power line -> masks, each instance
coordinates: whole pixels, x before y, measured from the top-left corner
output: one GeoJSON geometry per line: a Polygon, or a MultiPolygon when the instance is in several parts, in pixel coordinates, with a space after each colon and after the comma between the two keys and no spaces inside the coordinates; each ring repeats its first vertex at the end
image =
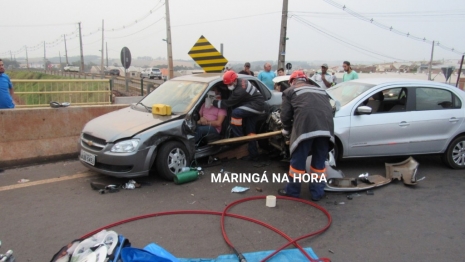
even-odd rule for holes
{"type": "Polygon", "coordinates": [[[146,27],[138,31],[128,35],[117,37],[107,37],[107,39],[118,39],[128,37],[134,35],[151,27],[166,17],[163,17],[159,19],[153,23],[146,27]]]}
{"type": "Polygon", "coordinates": [[[364,54],[368,55],[374,58],[381,60],[384,60],[377,57],[374,57],[366,53],[368,53],[398,61],[406,61],[408,60],[396,58],[391,56],[385,55],[378,52],[373,51],[358,44],[354,44],[335,36],[335,34],[325,29],[321,28],[297,15],[292,15],[291,18],[295,18],[295,20],[301,23],[314,29],[320,33],[325,35],[328,37],[343,43],[346,46],[352,49],[359,51],[364,51],[365,53],[364,54]]]}
{"type": "Polygon", "coordinates": [[[253,17],[272,14],[279,13],[281,13],[281,11],[277,11],[275,12],[262,13],[260,14],[251,15],[236,17],[228,18],[215,20],[205,21],[204,22],[190,23],[188,24],[174,25],[170,27],[179,27],[195,25],[202,24],[210,23],[215,22],[219,22],[231,20],[237,20],[237,19],[253,17]]]}
{"type": "MultiPolygon", "coordinates": [[[[357,18],[366,22],[369,22],[374,25],[378,27],[383,29],[388,30],[399,35],[408,37],[409,38],[418,41],[427,43],[432,44],[433,40],[426,39],[425,37],[422,38],[414,35],[409,32],[405,32],[395,29],[391,26],[388,26],[383,24],[376,21],[372,18],[371,19],[362,15],[361,14],[354,11],[344,5],[342,5],[332,0],[322,0],[329,4],[339,9],[341,9],[351,15],[357,18]]],[[[463,52],[459,51],[454,48],[443,45],[438,41],[436,45],[440,47],[445,50],[453,52],[461,55],[465,54],[465,52],[463,52]]]]}

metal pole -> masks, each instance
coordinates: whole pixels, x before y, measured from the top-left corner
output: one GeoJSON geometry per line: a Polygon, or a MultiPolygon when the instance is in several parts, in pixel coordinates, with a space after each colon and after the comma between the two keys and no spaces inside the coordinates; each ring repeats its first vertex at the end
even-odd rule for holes
{"type": "Polygon", "coordinates": [[[11,50],[10,51],[10,61],[13,62],[13,58],[11,50]]]}
{"type": "Polygon", "coordinates": [[[101,77],[103,80],[104,76],[104,20],[102,20],[102,37],[101,54],[101,77]]]}
{"type": "Polygon", "coordinates": [[[428,80],[431,80],[431,73],[433,58],[434,46],[435,42],[433,40],[432,45],[431,55],[428,71],[428,80]]]}
{"type": "Polygon", "coordinates": [[[60,71],[62,69],[62,65],[61,56],[61,51],[59,51],[59,55],[60,65],[60,71]]]}
{"type": "Polygon", "coordinates": [[[26,56],[27,69],[29,69],[28,54],[27,50],[27,46],[25,46],[26,56]]]}
{"type": "Polygon", "coordinates": [[[459,83],[459,82],[462,69],[462,67],[464,60],[464,55],[462,55],[461,61],[459,69],[458,74],[456,85],[457,88],[459,83]]]}
{"type": "Polygon", "coordinates": [[[165,0],[166,18],[167,38],[168,66],[168,75],[169,79],[172,79],[174,74],[173,70],[173,66],[172,47],[171,36],[170,21],[169,4],[169,0],[165,0]]]}
{"type": "Polygon", "coordinates": [[[283,0],[283,5],[281,21],[281,28],[280,35],[279,48],[278,65],[278,69],[280,68],[284,68],[285,61],[286,43],[286,37],[288,10],[288,0],[283,0]]]}
{"type": "Polygon", "coordinates": [[[44,72],[46,72],[46,51],[45,40],[44,43],[44,72]]]}
{"type": "Polygon", "coordinates": [[[223,56],[223,43],[221,43],[220,46],[220,52],[223,56]]]}
{"type": "Polygon", "coordinates": [[[67,52],[66,36],[67,35],[63,35],[64,39],[65,48],[65,52],[66,64],[69,65],[68,57],[67,52]]]}
{"type": "Polygon", "coordinates": [[[108,68],[108,46],[106,41],[106,65],[108,68]]]}
{"type": "Polygon", "coordinates": [[[84,64],[83,47],[82,41],[81,26],[81,22],[77,23],[79,24],[79,31],[80,47],[81,64],[80,72],[84,72],[84,64]]]}
{"type": "Polygon", "coordinates": [[[126,62],[126,52],[123,52],[123,61],[124,61],[123,65],[125,77],[125,83],[126,91],[127,93],[129,88],[128,85],[128,79],[127,75],[126,62]]]}

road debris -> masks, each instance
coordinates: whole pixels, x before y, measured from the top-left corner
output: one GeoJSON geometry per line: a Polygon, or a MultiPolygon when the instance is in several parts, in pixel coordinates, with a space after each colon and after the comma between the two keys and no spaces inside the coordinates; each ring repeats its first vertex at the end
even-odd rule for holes
{"type": "Polygon", "coordinates": [[[239,193],[244,192],[250,189],[251,188],[247,187],[236,186],[232,188],[231,192],[234,193],[239,193]]]}
{"type": "Polygon", "coordinates": [[[263,190],[261,188],[257,187],[255,188],[257,192],[262,192],[263,190]]]}
{"type": "Polygon", "coordinates": [[[20,183],[26,183],[30,181],[29,179],[21,179],[17,182],[20,183]]]}

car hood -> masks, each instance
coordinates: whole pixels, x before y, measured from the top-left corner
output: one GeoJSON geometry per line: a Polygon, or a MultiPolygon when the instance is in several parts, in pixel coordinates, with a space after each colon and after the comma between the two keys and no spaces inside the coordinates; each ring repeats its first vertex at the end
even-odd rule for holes
{"type": "Polygon", "coordinates": [[[104,139],[108,142],[113,142],[120,139],[131,137],[140,132],[154,126],[182,117],[183,116],[177,115],[163,116],[157,115],[147,112],[142,112],[129,107],[127,107],[98,117],[88,122],[84,127],[83,132],[98,138],[104,139]]]}

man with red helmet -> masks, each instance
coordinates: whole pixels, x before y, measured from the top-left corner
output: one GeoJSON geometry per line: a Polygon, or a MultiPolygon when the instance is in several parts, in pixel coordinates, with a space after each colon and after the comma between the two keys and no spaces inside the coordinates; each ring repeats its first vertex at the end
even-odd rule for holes
{"type": "MultiPolygon", "coordinates": [[[[226,71],[223,76],[223,82],[232,93],[227,100],[217,100],[213,101],[213,105],[218,108],[233,108],[231,118],[232,131],[235,137],[244,136],[244,128],[247,135],[254,135],[256,131],[255,131],[257,116],[264,113],[264,106],[265,101],[264,97],[255,86],[252,85],[248,80],[239,78],[237,74],[233,71],[226,71]]],[[[244,159],[248,160],[256,160],[258,157],[258,151],[256,141],[251,141],[248,146],[249,156],[244,159]]]]}
{"type": "Polygon", "coordinates": [[[326,91],[308,84],[307,77],[303,71],[295,71],[290,77],[289,82],[291,86],[282,93],[281,120],[283,124],[283,128],[282,132],[284,136],[290,135],[290,141],[289,148],[291,156],[289,174],[289,182],[284,189],[279,189],[278,194],[293,197],[300,197],[301,186],[301,182],[306,172],[306,160],[309,155],[313,155],[310,167],[311,182],[309,186],[312,201],[317,201],[324,197],[325,175],[325,163],[328,153],[334,142],[334,128],[332,108],[326,91]]]}

